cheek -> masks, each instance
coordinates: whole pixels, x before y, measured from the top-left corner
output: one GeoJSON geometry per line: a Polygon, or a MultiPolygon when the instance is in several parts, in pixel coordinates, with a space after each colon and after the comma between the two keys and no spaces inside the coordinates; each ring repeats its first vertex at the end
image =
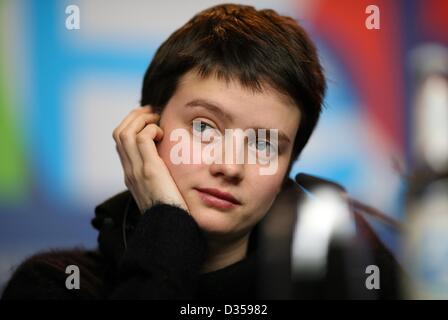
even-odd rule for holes
{"type": "Polygon", "coordinates": [[[277,174],[269,176],[267,175],[259,175],[258,172],[254,172],[249,176],[246,177],[251,180],[246,183],[251,186],[250,193],[249,197],[254,207],[261,208],[267,211],[268,207],[272,204],[276,197],[281,187],[282,183],[283,175],[281,174],[277,174]]]}
{"type": "Polygon", "coordinates": [[[284,176],[285,176],[288,164],[288,156],[284,156],[279,159],[276,173],[272,175],[260,175],[259,166],[251,166],[251,170],[247,171],[246,182],[250,190],[249,198],[252,203],[252,210],[255,211],[258,218],[266,214],[268,210],[276,198],[282,187],[284,176]]]}
{"type": "Polygon", "coordinates": [[[174,180],[175,179],[176,180],[179,175],[182,175],[182,172],[186,170],[184,167],[188,166],[184,164],[174,164],[171,160],[171,151],[172,147],[177,143],[169,140],[169,133],[165,132],[165,135],[162,141],[159,142],[157,146],[158,153],[161,158],[164,162],[169,170],[174,180]]]}
{"type": "Polygon", "coordinates": [[[166,134],[162,140],[163,141],[158,142],[157,146],[157,150],[159,155],[168,167],[170,167],[171,164],[170,157],[171,144],[169,140],[169,136],[166,136],[166,134]]]}
{"type": "Polygon", "coordinates": [[[186,187],[192,183],[195,183],[192,180],[199,171],[203,170],[204,164],[186,164],[182,163],[178,164],[174,164],[171,160],[171,150],[178,142],[174,141],[170,141],[168,133],[163,140],[158,143],[157,147],[158,153],[161,158],[164,162],[168,169],[172,177],[182,193],[184,187],[186,187]]]}
{"type": "Polygon", "coordinates": [[[279,178],[279,181],[274,181],[271,179],[263,177],[263,179],[258,180],[256,185],[258,186],[257,191],[258,197],[262,198],[260,199],[265,199],[265,202],[270,202],[274,200],[278,192],[279,188],[281,184],[281,180],[279,178]]]}

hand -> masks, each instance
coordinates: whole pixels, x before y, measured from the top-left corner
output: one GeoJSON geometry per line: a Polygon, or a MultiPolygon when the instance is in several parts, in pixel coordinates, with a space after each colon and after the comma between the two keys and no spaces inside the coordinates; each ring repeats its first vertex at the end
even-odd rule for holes
{"type": "Polygon", "coordinates": [[[150,106],[144,107],[139,107],[130,112],[120,124],[113,132],[113,137],[116,143],[116,147],[124,171],[125,183],[133,196],[139,208],[141,213],[143,213],[156,202],[160,202],[178,206],[188,211],[188,208],[166,165],[159,155],[156,146],[156,142],[161,141],[163,137],[163,130],[156,124],[161,116],[153,112],[150,106]]]}

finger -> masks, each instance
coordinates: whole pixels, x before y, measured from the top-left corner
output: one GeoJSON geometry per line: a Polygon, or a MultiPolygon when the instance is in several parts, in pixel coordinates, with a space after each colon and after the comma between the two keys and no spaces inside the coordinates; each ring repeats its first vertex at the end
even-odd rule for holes
{"type": "Polygon", "coordinates": [[[152,110],[151,106],[146,106],[142,107],[138,107],[131,110],[128,114],[122,121],[117,128],[118,133],[119,133],[131,122],[137,117],[142,114],[145,113],[150,113],[153,111],[152,110]]]}
{"type": "Polygon", "coordinates": [[[149,124],[138,134],[136,140],[138,148],[141,158],[145,164],[150,163],[155,163],[160,160],[155,142],[162,140],[164,134],[161,128],[155,124],[149,124]]]}
{"type": "Polygon", "coordinates": [[[150,113],[152,114],[142,114],[137,117],[125,127],[119,136],[120,142],[122,147],[133,167],[136,168],[140,167],[142,163],[142,159],[139,152],[137,145],[136,136],[140,132],[148,125],[156,123],[160,117],[158,114],[150,113]]]}
{"type": "Polygon", "coordinates": [[[132,121],[141,114],[146,112],[150,112],[151,110],[151,106],[144,106],[146,107],[137,108],[133,109],[126,117],[118,126],[113,132],[112,135],[114,139],[117,146],[117,151],[119,151],[121,156],[126,161],[127,157],[124,153],[124,148],[120,139],[120,135],[122,134],[124,128],[132,121]]]}
{"type": "Polygon", "coordinates": [[[120,159],[123,169],[125,184],[128,188],[129,187],[127,181],[129,176],[132,171],[132,168],[131,163],[126,154],[118,144],[116,144],[116,149],[120,159]]]}
{"type": "Polygon", "coordinates": [[[153,111],[151,106],[147,105],[148,106],[134,108],[121,122],[113,131],[113,137],[116,142],[119,138],[119,136],[123,129],[127,127],[129,124],[131,122],[140,115],[143,114],[148,113],[152,113],[153,111]]]}
{"type": "Polygon", "coordinates": [[[131,161],[126,153],[122,144],[119,137],[124,127],[136,117],[143,112],[152,112],[151,106],[144,106],[146,107],[141,107],[133,109],[128,115],[113,132],[113,137],[116,143],[116,149],[120,159],[123,169],[125,177],[125,181],[132,173],[132,166],[131,161]]]}

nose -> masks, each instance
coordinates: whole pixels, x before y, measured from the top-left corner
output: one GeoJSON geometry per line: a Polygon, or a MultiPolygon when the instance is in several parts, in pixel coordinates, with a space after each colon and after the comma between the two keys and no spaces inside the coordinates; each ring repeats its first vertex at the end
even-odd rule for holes
{"type": "Polygon", "coordinates": [[[235,163],[231,164],[221,163],[212,163],[209,167],[210,173],[214,176],[221,176],[226,180],[234,182],[238,182],[242,180],[244,176],[244,164],[239,164],[235,163]]]}
{"type": "Polygon", "coordinates": [[[215,161],[210,164],[209,168],[211,175],[216,176],[222,176],[224,179],[235,183],[241,181],[244,177],[245,160],[244,157],[244,139],[235,134],[232,136],[226,136],[225,141],[218,149],[217,157],[220,161],[215,161]],[[228,142],[233,139],[233,144],[228,142]]]}

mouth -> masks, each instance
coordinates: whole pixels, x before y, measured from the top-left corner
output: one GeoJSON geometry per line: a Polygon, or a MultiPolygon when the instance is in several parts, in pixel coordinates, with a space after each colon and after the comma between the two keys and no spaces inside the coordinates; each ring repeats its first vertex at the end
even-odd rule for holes
{"type": "Polygon", "coordinates": [[[196,191],[198,191],[199,195],[202,200],[206,205],[220,209],[231,209],[237,206],[241,205],[241,202],[234,197],[234,196],[229,193],[217,189],[211,188],[195,188],[196,191]]]}

